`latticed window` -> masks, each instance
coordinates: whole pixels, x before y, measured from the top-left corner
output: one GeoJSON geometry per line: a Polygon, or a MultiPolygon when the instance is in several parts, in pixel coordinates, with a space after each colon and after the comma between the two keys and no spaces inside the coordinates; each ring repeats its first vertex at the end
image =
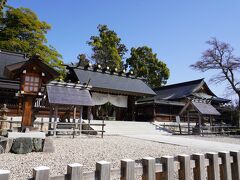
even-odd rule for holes
{"type": "Polygon", "coordinates": [[[22,89],[26,92],[38,92],[39,88],[39,86],[40,78],[37,76],[26,75],[24,79],[24,89],[22,89]]]}

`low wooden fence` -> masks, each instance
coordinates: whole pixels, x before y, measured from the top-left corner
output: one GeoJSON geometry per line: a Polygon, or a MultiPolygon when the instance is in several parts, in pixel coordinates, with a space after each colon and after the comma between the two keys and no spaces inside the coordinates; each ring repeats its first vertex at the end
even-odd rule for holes
{"type": "MultiPolygon", "coordinates": [[[[104,120],[98,122],[100,123],[91,123],[91,121],[87,120],[84,122],[44,122],[42,118],[41,121],[35,121],[33,125],[33,127],[38,128],[39,131],[49,133],[47,134],[56,136],[60,134],[67,133],[73,136],[84,134],[90,135],[94,133],[93,132],[102,134],[101,135],[102,138],[103,136],[105,131],[104,128],[106,125],[104,121],[104,120]],[[99,128],[95,130],[91,127],[100,127],[100,130],[99,128]],[[49,130],[48,126],[53,126],[53,128],[50,128],[49,130]],[[83,126],[87,128],[82,128],[83,126]],[[46,127],[43,126],[47,126],[47,130],[46,127]]],[[[10,124],[8,126],[9,130],[13,130],[13,128],[20,128],[21,126],[21,121],[15,121],[11,118],[10,120],[0,120],[0,123],[6,123],[10,124]]]]}
{"type": "Polygon", "coordinates": [[[195,134],[208,135],[212,134],[221,135],[236,134],[238,128],[235,126],[223,126],[225,125],[219,126],[201,126],[199,131],[199,127],[198,127],[191,125],[173,124],[164,124],[160,125],[156,125],[157,127],[166,129],[176,135],[190,135],[195,134]]]}
{"type": "MultiPolygon", "coordinates": [[[[129,159],[125,159],[121,160],[121,167],[118,169],[111,169],[111,162],[101,161],[96,163],[96,170],[92,172],[83,172],[83,165],[75,163],[76,164],[69,164],[67,167],[67,173],[60,176],[50,177],[50,168],[42,166],[33,169],[33,177],[28,180],[36,180],[107,180],[114,179],[129,180],[133,180],[137,178],[145,180],[175,180],[173,179],[186,180],[240,180],[240,155],[239,151],[233,151],[229,152],[224,152],[200,154],[184,155],[179,155],[175,157],[171,156],[164,156],[158,159],[153,158],[151,157],[143,158],[140,165],[134,162],[136,161],[129,159]]],[[[6,170],[0,170],[0,180],[9,180],[10,176],[10,171],[6,170]]]]}

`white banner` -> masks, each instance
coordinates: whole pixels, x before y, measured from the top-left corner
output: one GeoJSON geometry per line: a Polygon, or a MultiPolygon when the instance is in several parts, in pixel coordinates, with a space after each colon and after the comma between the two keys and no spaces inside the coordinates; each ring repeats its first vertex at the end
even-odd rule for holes
{"type": "Polygon", "coordinates": [[[121,95],[117,95],[105,94],[92,92],[92,99],[95,105],[102,105],[108,102],[115,106],[120,107],[127,108],[127,103],[128,97],[126,96],[121,95]]]}

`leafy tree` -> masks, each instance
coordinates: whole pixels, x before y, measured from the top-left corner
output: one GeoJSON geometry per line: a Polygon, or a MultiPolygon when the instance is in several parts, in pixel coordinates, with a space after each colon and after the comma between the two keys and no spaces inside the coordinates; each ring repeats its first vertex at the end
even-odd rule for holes
{"type": "Polygon", "coordinates": [[[85,54],[79,54],[77,58],[78,58],[78,62],[75,64],[78,66],[84,66],[90,63],[91,61],[88,59],[87,58],[85,54]]]}
{"type": "MultiPolygon", "coordinates": [[[[235,56],[233,53],[234,49],[227,43],[218,41],[216,38],[213,38],[205,43],[209,44],[208,45],[212,46],[204,52],[203,53],[201,59],[194,64],[191,65],[192,68],[198,70],[202,72],[209,71],[214,71],[214,70],[218,72],[218,74],[217,74],[211,78],[211,82],[212,81],[216,83],[227,82],[228,84],[227,88],[231,90],[237,94],[238,98],[239,116],[240,114],[240,80],[239,76],[240,64],[240,58],[235,56]]],[[[240,124],[240,115],[239,117],[239,126],[240,124]]]]}
{"type": "Polygon", "coordinates": [[[8,0],[0,0],[0,11],[3,9],[7,1],[8,0]]]}
{"type": "Polygon", "coordinates": [[[116,68],[121,69],[123,65],[122,59],[123,59],[125,54],[127,51],[126,45],[122,44],[121,45],[121,40],[114,31],[107,29],[109,28],[105,25],[100,25],[97,27],[99,32],[99,36],[91,36],[90,41],[87,42],[92,48],[93,51],[92,58],[97,64],[101,64],[103,66],[108,66],[111,68],[116,68]]]}
{"type": "Polygon", "coordinates": [[[39,20],[37,16],[34,12],[27,8],[15,8],[7,6],[6,10],[2,13],[0,20],[0,49],[24,53],[28,54],[30,56],[37,54],[39,54],[42,59],[48,64],[53,67],[60,72],[63,77],[64,73],[64,69],[62,65],[61,55],[57,52],[55,48],[47,44],[46,34],[51,28],[51,26],[45,22],[39,20]]]}
{"type": "Polygon", "coordinates": [[[165,63],[161,61],[157,58],[157,54],[153,53],[151,48],[150,48],[146,46],[142,46],[144,47],[132,48],[131,49],[131,57],[126,60],[127,64],[137,77],[141,77],[146,79],[147,83],[153,88],[161,87],[162,85],[166,84],[167,79],[169,78],[170,72],[165,63]]]}

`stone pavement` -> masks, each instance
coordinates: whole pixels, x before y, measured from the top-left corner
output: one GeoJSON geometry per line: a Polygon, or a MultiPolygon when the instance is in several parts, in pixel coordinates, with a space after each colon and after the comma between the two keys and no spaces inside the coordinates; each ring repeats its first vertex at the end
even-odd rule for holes
{"type": "Polygon", "coordinates": [[[177,145],[182,146],[192,147],[202,149],[205,151],[223,151],[240,150],[240,144],[235,144],[220,142],[215,142],[211,141],[203,140],[196,139],[183,137],[179,136],[178,137],[169,135],[153,135],[139,134],[135,135],[129,134],[125,134],[127,135],[122,135],[124,136],[134,138],[151,141],[162,143],[177,145]]]}

